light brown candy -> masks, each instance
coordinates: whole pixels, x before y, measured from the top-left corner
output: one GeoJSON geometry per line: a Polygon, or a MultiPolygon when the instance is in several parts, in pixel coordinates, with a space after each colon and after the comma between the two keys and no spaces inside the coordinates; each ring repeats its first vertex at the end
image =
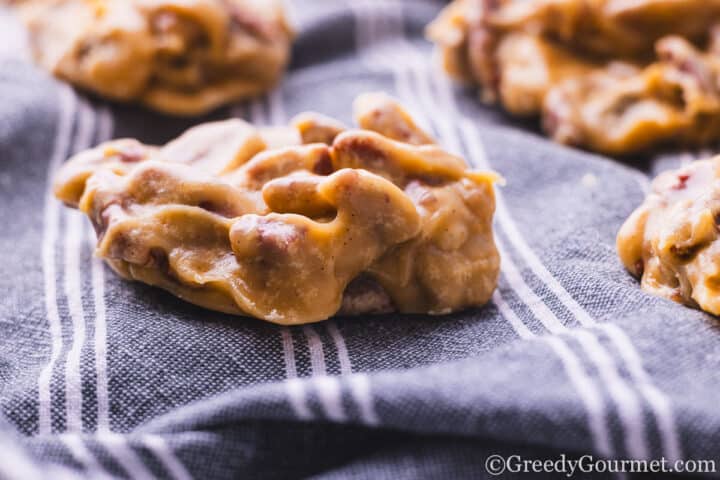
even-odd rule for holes
{"type": "Polygon", "coordinates": [[[260,2],[235,0],[26,0],[21,6],[29,31],[32,50],[38,62],[53,74],[78,86],[115,100],[139,102],[159,111],[176,115],[194,115],[206,112],[230,101],[258,94],[269,89],[276,83],[288,61],[292,33],[286,22],[281,5],[275,0],[260,2]]]}
{"type": "Polygon", "coordinates": [[[335,207],[322,196],[317,193],[318,186],[324,177],[305,173],[295,173],[286,176],[274,179],[265,184],[262,189],[263,199],[271,210],[280,213],[295,213],[313,219],[332,219],[335,214],[335,207]]]}
{"type": "Polygon", "coordinates": [[[716,0],[535,0],[530,2],[522,0],[499,0],[489,14],[488,22],[498,29],[516,31],[521,30],[538,32],[581,51],[586,55],[610,58],[630,58],[651,55],[657,40],[668,35],[677,35],[696,41],[702,39],[713,25],[720,20],[720,1],[716,0]]]}
{"type": "Polygon", "coordinates": [[[239,119],[231,119],[223,121],[207,123],[192,128],[176,139],[167,144],[159,150],[158,157],[167,161],[194,165],[203,170],[219,175],[233,171],[267,148],[267,144],[259,131],[249,124],[239,119]]]}
{"type": "Polygon", "coordinates": [[[322,143],[331,145],[336,136],[346,130],[345,125],[327,116],[315,113],[308,112],[299,114],[290,122],[300,133],[303,143],[307,144],[314,143],[322,143]]]}
{"type": "Polygon", "coordinates": [[[625,266],[632,274],[641,278],[641,286],[644,291],[695,307],[720,316],[720,242],[718,228],[720,217],[720,156],[712,159],[696,161],[676,171],[665,172],[654,180],[652,191],[641,206],[629,217],[618,234],[617,247],[620,258],[625,266]]]}
{"type": "Polygon", "coordinates": [[[329,146],[322,144],[305,145],[264,151],[258,154],[240,169],[228,176],[228,181],[234,184],[248,189],[259,190],[268,182],[274,179],[285,176],[298,171],[305,171],[323,175],[327,175],[333,172],[329,146]]]}
{"type": "Polygon", "coordinates": [[[625,68],[609,68],[587,75],[569,79],[552,90],[545,99],[544,114],[545,127],[549,134],[559,141],[619,155],[648,149],[670,143],[681,146],[705,145],[720,136],[720,61],[715,54],[703,54],[681,37],[667,37],[658,42],[658,54],[661,60],[643,69],[625,68]]]}
{"type": "Polygon", "coordinates": [[[395,141],[372,132],[349,132],[337,137],[332,153],[335,168],[353,167],[365,169],[389,179],[402,188],[415,204],[422,221],[422,230],[415,238],[390,250],[368,270],[388,293],[401,311],[412,312],[447,313],[465,304],[482,304],[488,301],[494,289],[499,265],[499,257],[493,240],[491,224],[494,207],[493,176],[486,174],[469,174],[462,160],[433,145],[418,147],[395,141]]]}
{"type": "MultiPolygon", "coordinates": [[[[317,143],[271,148],[260,130],[236,120],[195,127],[164,147],[147,147],[129,139],[110,142],[71,159],[59,172],[55,186],[58,197],[86,213],[98,232],[98,253],[123,277],[163,288],[188,301],[221,312],[253,316],[280,324],[298,324],[323,320],[337,313],[356,314],[388,311],[445,313],[486,303],[494,290],[500,263],[492,235],[494,174],[469,171],[462,159],[447,153],[435,144],[418,145],[397,141],[370,130],[348,130],[335,136],[331,144],[317,143]]],[[[393,100],[382,97],[382,110],[391,114],[369,125],[383,132],[405,131],[415,124],[393,100]],[[388,125],[389,118],[399,121],[397,126],[388,125]]]]}
{"type": "Polygon", "coordinates": [[[428,35],[438,44],[450,75],[481,86],[483,99],[493,102],[499,101],[510,113],[520,116],[541,116],[544,129],[556,141],[615,155],[636,153],[667,145],[694,146],[707,144],[720,137],[717,44],[720,0],[540,0],[531,2],[520,0],[481,1],[454,0],[428,29],[428,35]]]}
{"type": "Polygon", "coordinates": [[[362,170],[343,169],[319,181],[315,193],[337,210],[332,221],[319,222],[298,214],[244,215],[235,222],[229,232],[233,251],[241,268],[242,286],[252,307],[251,314],[273,321],[296,323],[295,319],[322,320],[335,314],[341,306],[343,292],[351,280],[368,268],[389,248],[416,236],[420,228],[420,220],[413,204],[398,188],[382,178],[362,170]]]}
{"type": "Polygon", "coordinates": [[[76,207],[80,201],[87,181],[92,175],[100,169],[107,170],[119,174],[128,173],[134,164],[147,160],[155,152],[155,148],[144,145],[134,139],[122,139],[106,143],[95,148],[82,152],[74,157],[72,164],[60,170],[55,180],[55,196],[68,205],[76,207]]]}
{"type": "Polygon", "coordinates": [[[369,93],[359,96],[354,103],[354,112],[355,120],[360,128],[373,131],[391,139],[414,145],[435,144],[434,140],[416,124],[408,112],[399,105],[390,97],[383,93],[369,93]]]}

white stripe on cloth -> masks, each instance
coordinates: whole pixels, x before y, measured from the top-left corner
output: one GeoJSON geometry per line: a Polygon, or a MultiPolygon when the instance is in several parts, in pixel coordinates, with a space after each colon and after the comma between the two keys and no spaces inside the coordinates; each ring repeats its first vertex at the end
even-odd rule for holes
{"type": "Polygon", "coordinates": [[[296,417],[301,420],[308,420],[314,418],[307,403],[307,399],[305,391],[305,385],[303,380],[298,378],[290,378],[285,383],[286,390],[291,408],[296,417]]]}
{"type": "Polygon", "coordinates": [[[129,444],[126,438],[120,434],[109,432],[99,432],[94,437],[120,467],[127,473],[128,477],[134,480],[140,480],[153,479],[156,477],[146,467],[140,457],[129,444]]]}
{"type": "Polygon", "coordinates": [[[347,421],[347,415],[342,403],[342,393],[339,381],[337,377],[323,376],[317,376],[312,379],[322,407],[325,414],[328,419],[338,422],[343,422],[347,421]]]}
{"type": "Polygon", "coordinates": [[[41,435],[46,435],[52,433],[51,404],[51,382],[53,370],[59,356],[62,346],[61,322],[58,312],[55,255],[55,249],[58,238],[59,226],[59,204],[54,197],[52,190],[53,177],[56,171],[68,153],[73,121],[76,109],[76,98],[74,92],[64,84],[60,84],[58,101],[59,115],[55,140],[47,171],[47,189],[45,193],[42,250],[45,306],[48,320],[51,346],[50,358],[39,374],[38,383],[38,430],[41,435]]]}
{"type": "MultiPolygon", "coordinates": [[[[343,403],[343,392],[340,381],[340,377],[323,375],[304,379],[297,378],[285,380],[285,388],[293,414],[300,420],[307,420],[315,418],[308,404],[308,388],[314,389],[322,410],[323,418],[338,422],[346,422],[349,418],[343,403]]],[[[351,400],[357,405],[361,423],[371,426],[377,426],[380,422],[373,403],[369,378],[364,374],[353,374],[345,377],[348,384],[351,400]]]]}
{"type": "Polygon", "coordinates": [[[177,458],[165,440],[161,436],[153,434],[145,434],[129,437],[120,434],[108,432],[98,432],[91,435],[84,435],[77,433],[68,433],[59,435],[59,439],[64,443],[75,460],[89,473],[91,478],[113,478],[102,465],[98,462],[96,457],[85,444],[85,440],[92,440],[107,451],[109,457],[132,479],[153,479],[157,477],[143,464],[140,456],[128,440],[132,437],[140,445],[151,454],[156,457],[162,466],[171,475],[162,477],[177,480],[191,480],[193,477],[181,462],[177,458]]]}
{"type": "MultiPolygon", "coordinates": [[[[593,444],[598,453],[607,457],[612,457],[614,453],[608,428],[607,413],[598,387],[592,377],[563,339],[559,337],[544,336],[539,338],[545,342],[554,352],[561,362],[568,378],[576,391],[588,416],[588,424],[593,440],[593,444]]],[[[501,251],[503,274],[515,293],[548,330],[555,334],[566,331],[565,327],[555,316],[545,304],[529,287],[506,251],[501,250],[502,244],[498,242],[498,246],[501,251]]],[[[506,318],[520,336],[520,331],[514,326],[514,321],[506,318]]],[[[505,303],[500,293],[496,291],[497,296],[505,303]]],[[[512,310],[508,305],[508,310],[515,316],[512,310]]]]}
{"type": "Polygon", "coordinates": [[[192,476],[185,467],[178,459],[165,440],[161,436],[149,434],[141,437],[142,443],[152,452],[155,457],[159,459],[163,466],[174,480],[192,480],[192,476]]]}
{"type": "Polygon", "coordinates": [[[380,420],[376,412],[373,400],[369,376],[363,374],[355,374],[347,378],[351,393],[359,408],[361,421],[365,424],[372,426],[378,425],[380,420]]]}
{"type": "Polygon", "coordinates": [[[82,284],[80,278],[80,254],[83,243],[82,236],[85,231],[82,213],[75,211],[65,211],[66,220],[64,282],[68,308],[72,324],[72,343],[67,355],[65,367],[65,393],[66,429],[70,432],[79,432],[83,431],[82,412],[83,397],[82,390],[81,367],[81,355],[86,333],[85,322],[85,314],[82,303],[82,284]]]}
{"type": "Polygon", "coordinates": [[[259,126],[268,126],[268,118],[265,111],[264,102],[264,97],[259,97],[254,99],[250,103],[250,114],[253,124],[259,126]]]}
{"type": "Polygon", "coordinates": [[[633,458],[644,459],[651,458],[646,438],[646,427],[641,400],[631,383],[625,381],[620,374],[614,358],[600,343],[595,335],[589,331],[580,329],[571,330],[570,335],[577,339],[597,367],[600,377],[604,382],[616,404],[618,414],[625,429],[627,453],[633,458]]]}
{"type": "Polygon", "coordinates": [[[554,336],[543,336],[538,339],[547,344],[553,350],[560,360],[567,375],[581,399],[588,416],[589,426],[597,453],[608,458],[614,456],[606,419],[606,413],[600,393],[592,379],[580,362],[578,358],[561,338],[554,336]]]}
{"type": "Polygon", "coordinates": [[[535,316],[549,332],[556,334],[564,331],[566,328],[548,307],[526,283],[521,273],[509,254],[503,242],[497,237],[497,246],[501,259],[501,270],[509,284],[512,285],[515,292],[531,310],[535,316]]]}
{"type": "Polygon", "coordinates": [[[102,105],[99,109],[98,128],[98,132],[97,139],[98,143],[102,143],[112,139],[114,132],[114,120],[111,112],[107,105],[102,105]]]}
{"type": "Polygon", "coordinates": [[[317,375],[322,376],[327,374],[323,343],[321,338],[312,326],[307,325],[303,327],[303,332],[307,340],[310,358],[311,367],[313,376],[317,375]]]}
{"type": "Polygon", "coordinates": [[[533,338],[535,335],[522,321],[511,308],[497,289],[493,294],[492,299],[499,311],[502,317],[504,317],[511,325],[520,338],[533,338]]]}
{"type": "Polygon", "coordinates": [[[332,339],[336,347],[339,363],[341,375],[348,375],[352,373],[352,366],[345,340],[334,320],[329,320],[326,324],[326,328],[332,339]]]}
{"type": "Polygon", "coordinates": [[[286,378],[293,378],[297,377],[297,371],[295,359],[292,331],[286,327],[280,327],[284,358],[286,378]]]}
{"type": "MultiPolygon", "coordinates": [[[[80,254],[84,245],[82,238],[85,231],[83,227],[83,215],[79,212],[66,210],[64,278],[65,291],[72,330],[72,343],[67,355],[65,367],[65,387],[66,427],[68,432],[79,432],[83,431],[82,412],[83,396],[82,391],[81,356],[86,334],[85,314],[82,302],[82,290],[80,260],[80,254]]],[[[77,130],[72,150],[75,153],[89,148],[92,142],[95,116],[91,106],[85,100],[81,99],[77,130]]]]}
{"type": "MultiPolygon", "coordinates": [[[[12,441],[8,442],[3,441],[2,460],[0,463],[0,479],[7,480],[21,480],[47,478],[48,473],[46,468],[41,472],[37,466],[33,462],[19,446],[16,442],[12,441]]],[[[64,475],[61,478],[57,476],[54,480],[64,478],[69,478],[64,475]]],[[[60,473],[60,471],[52,472],[55,474],[60,473]]]]}
{"type": "Polygon", "coordinates": [[[99,478],[104,479],[112,477],[97,460],[93,453],[87,447],[84,443],[81,436],[73,434],[63,434],[59,436],[61,441],[68,449],[71,455],[85,470],[90,478],[99,478]]]}
{"type": "MultiPolygon", "coordinates": [[[[110,431],[107,359],[107,314],[105,302],[105,290],[104,267],[103,261],[94,256],[91,260],[91,280],[93,288],[94,312],[94,334],[96,381],[97,423],[97,431],[110,431]]],[[[95,238],[95,231],[91,226],[89,230],[90,240],[95,238]]],[[[95,241],[91,240],[94,247],[95,241]]]]}
{"type": "MultiPolygon", "coordinates": [[[[324,417],[330,420],[338,422],[346,422],[348,417],[343,405],[341,385],[337,376],[316,375],[308,379],[295,378],[286,380],[285,385],[291,408],[295,416],[301,420],[308,420],[314,417],[307,402],[308,396],[307,387],[313,388],[319,401],[324,417]]],[[[359,393],[366,396],[360,398],[358,402],[361,414],[361,418],[365,423],[372,424],[376,421],[371,400],[367,395],[369,388],[363,385],[353,387],[351,382],[351,394],[359,393]]]]}
{"type": "Polygon", "coordinates": [[[271,122],[275,126],[279,126],[283,125],[287,122],[287,118],[284,106],[284,99],[282,91],[282,86],[279,85],[269,93],[268,98],[271,122]]]}
{"type": "Polygon", "coordinates": [[[605,332],[612,340],[620,351],[628,357],[626,363],[631,375],[635,380],[636,384],[652,407],[657,419],[663,446],[663,454],[665,458],[672,462],[682,459],[683,456],[676,427],[673,411],[669,399],[652,382],[649,376],[644,369],[642,360],[625,332],[616,325],[611,323],[604,323],[599,328],[605,332]]]}
{"type": "MultiPolygon", "coordinates": [[[[105,299],[105,290],[104,267],[102,260],[94,256],[91,260],[91,278],[93,291],[94,313],[94,334],[96,381],[97,418],[97,430],[101,432],[110,431],[108,382],[107,359],[107,321],[105,299]]],[[[110,140],[114,134],[114,121],[112,115],[107,106],[103,105],[100,110],[99,116],[98,139],[100,143],[110,140]]],[[[91,226],[89,230],[92,245],[95,245],[95,233],[91,226]]]]}

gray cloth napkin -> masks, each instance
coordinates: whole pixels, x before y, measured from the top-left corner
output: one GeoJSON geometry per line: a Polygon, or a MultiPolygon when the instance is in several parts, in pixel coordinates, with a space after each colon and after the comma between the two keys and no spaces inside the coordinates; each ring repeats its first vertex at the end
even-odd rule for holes
{"type": "Polygon", "coordinates": [[[280,88],[265,97],[191,121],[166,118],[132,106],[112,105],[72,90],[31,65],[12,19],[1,15],[0,126],[0,410],[8,422],[0,424],[0,478],[298,478],[486,478],[485,459],[496,454],[542,459],[594,457],[649,459],[720,459],[720,413],[717,402],[720,379],[720,332],[716,318],[643,293],[615,256],[614,237],[622,222],[643,199],[650,171],[677,165],[677,156],[631,165],[556,145],[478,102],[475,92],[454,87],[432,62],[430,45],[422,39],[422,29],[444,3],[430,0],[384,1],[297,0],[291,5],[299,33],[291,69],[280,88]],[[503,258],[499,288],[488,306],[447,316],[395,315],[341,318],[306,327],[282,328],[251,319],[227,316],[185,304],[163,291],[121,280],[91,256],[94,236],[86,219],[55,201],[48,186],[54,172],[69,155],[114,137],[135,137],[149,143],[164,143],[197,122],[237,115],[259,124],[283,123],[299,111],[314,110],[351,122],[351,101],[358,93],[382,89],[399,98],[444,145],[479,168],[494,168],[508,180],[498,194],[496,234],[503,258]]]}

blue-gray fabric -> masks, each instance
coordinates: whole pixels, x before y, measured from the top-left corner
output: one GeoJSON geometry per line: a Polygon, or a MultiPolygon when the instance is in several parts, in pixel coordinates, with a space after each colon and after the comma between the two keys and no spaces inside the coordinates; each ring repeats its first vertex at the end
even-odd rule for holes
{"type": "Polygon", "coordinates": [[[437,68],[421,30],[444,3],[430,0],[384,1],[297,0],[291,5],[298,33],[292,66],[280,89],[255,101],[229,107],[201,119],[173,120],[133,106],[109,104],[66,87],[29,63],[13,21],[3,14],[0,72],[0,408],[0,478],[172,478],[176,479],[285,478],[485,478],[484,461],[491,454],[518,454],[530,459],[590,454],[614,458],[720,459],[720,412],[716,406],[720,381],[720,331],[715,318],[639,291],[638,282],[624,271],[615,253],[614,237],[622,222],[643,199],[650,173],[675,166],[682,158],[669,154],[654,162],[640,159],[621,162],[553,144],[531,128],[477,102],[477,92],[452,85],[437,68]],[[351,122],[351,101],[360,92],[383,90],[399,98],[444,145],[478,167],[498,170],[508,183],[499,189],[496,234],[503,256],[502,276],[493,301],[484,307],[446,316],[394,315],[342,318],[306,327],[284,328],[249,319],[224,315],[185,304],[163,291],[121,280],[92,257],[93,236],[85,219],[58,204],[49,193],[51,172],[70,155],[114,136],[161,144],[198,122],[236,115],[261,124],[282,123],[297,112],[313,110],[351,122]]]}

